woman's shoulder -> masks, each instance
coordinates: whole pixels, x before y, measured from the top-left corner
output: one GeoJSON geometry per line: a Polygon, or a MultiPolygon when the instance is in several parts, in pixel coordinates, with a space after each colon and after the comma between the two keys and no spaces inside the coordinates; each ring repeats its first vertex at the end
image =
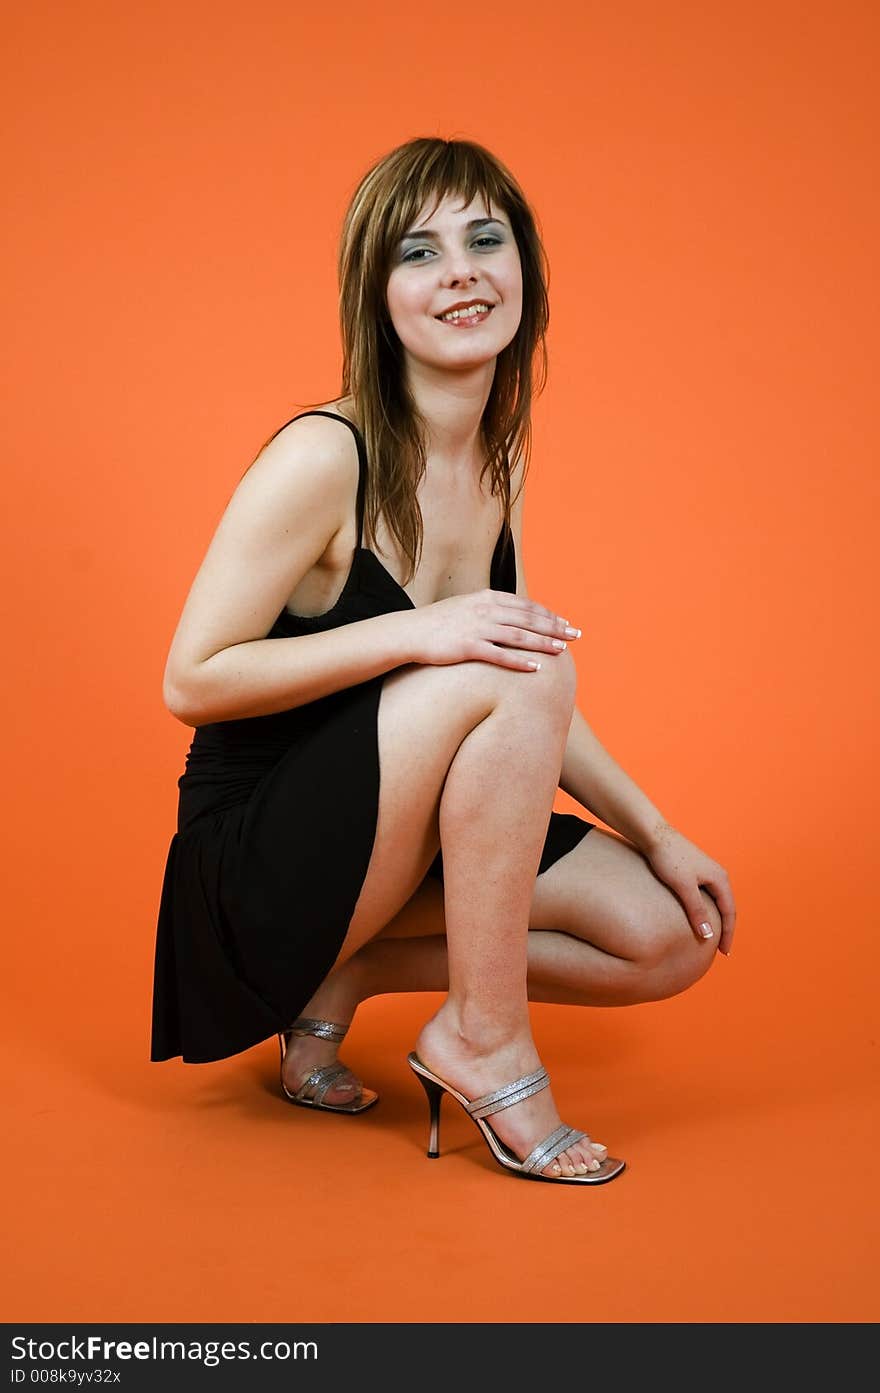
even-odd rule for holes
{"type": "Polygon", "coordinates": [[[344,435],[329,420],[330,415],[340,417],[357,427],[353,405],[351,398],[343,398],[325,403],[314,404],[304,407],[277,428],[267,440],[262,448],[282,437],[286,439],[297,438],[312,438],[318,440],[324,438],[331,441],[344,439],[344,435]]]}
{"type": "Polygon", "coordinates": [[[358,470],[358,454],[352,425],[360,437],[359,429],[353,415],[350,399],[337,400],[304,408],[278,428],[262,447],[261,456],[269,452],[275,457],[284,456],[300,467],[307,467],[308,461],[345,475],[358,470]],[[341,418],[349,424],[343,430],[332,421],[332,415],[341,418]]]}
{"type": "Polygon", "coordinates": [[[298,413],[283,424],[265,441],[240,482],[249,481],[251,486],[260,486],[270,494],[283,496],[292,491],[295,498],[303,491],[329,492],[338,496],[343,508],[353,487],[357,488],[360,467],[357,446],[351,430],[335,424],[330,415],[344,416],[337,401],[307,410],[326,410],[328,415],[298,413]]]}

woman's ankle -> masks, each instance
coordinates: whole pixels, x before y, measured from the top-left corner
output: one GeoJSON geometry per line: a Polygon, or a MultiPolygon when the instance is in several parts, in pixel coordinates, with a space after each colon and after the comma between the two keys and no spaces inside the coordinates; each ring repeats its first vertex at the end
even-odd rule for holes
{"type": "Polygon", "coordinates": [[[501,1017],[482,1008],[448,998],[424,1027],[427,1034],[441,1034],[450,1044],[463,1053],[479,1057],[486,1057],[509,1050],[515,1044],[525,1048],[533,1044],[528,1010],[506,1013],[501,1017]]]}
{"type": "Polygon", "coordinates": [[[362,975],[353,955],[340,969],[332,970],[323,981],[309,1002],[300,1013],[301,1017],[322,1019],[347,1026],[364,996],[362,975]]]}

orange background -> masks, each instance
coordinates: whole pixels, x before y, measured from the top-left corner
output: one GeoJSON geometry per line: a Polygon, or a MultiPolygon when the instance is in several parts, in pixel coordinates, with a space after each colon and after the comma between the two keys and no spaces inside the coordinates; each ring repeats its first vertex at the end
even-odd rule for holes
{"type": "Polygon", "coordinates": [[[877,7],[870,3],[549,3],[506,7],[253,3],[66,3],[6,12],[6,194],[15,241],[6,258],[6,620],[6,1149],[14,1259],[5,1267],[5,1320],[574,1321],[875,1321],[878,1142],[867,1107],[876,1072],[876,908],[877,192],[877,7]],[[164,658],[189,585],[232,489],[264,439],[304,403],[339,393],[335,250],[343,213],[361,173],[390,148],[419,133],[476,138],[509,164],[538,213],[551,262],[550,386],[537,404],[524,550],[532,594],[580,624],[578,704],[604,744],[674,824],[729,870],[740,911],[735,953],[681,998],[623,1011],[534,1006],[535,1033],[563,1115],[580,1118],[631,1166],[620,1182],[592,1191],[520,1186],[496,1169],[472,1127],[447,1103],[444,1157],[428,1165],[424,1100],[404,1058],[437,997],[379,997],[360,1009],[344,1056],[383,1097],[360,1121],[295,1111],[279,1099],[275,1040],[215,1066],[148,1063],[155,914],[189,732],[163,709],[164,658]]]}

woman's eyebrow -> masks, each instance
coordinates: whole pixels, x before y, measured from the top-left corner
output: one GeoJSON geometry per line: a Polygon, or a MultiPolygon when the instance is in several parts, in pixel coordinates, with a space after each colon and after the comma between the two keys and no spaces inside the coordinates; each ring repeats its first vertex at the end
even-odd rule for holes
{"type": "MultiPolygon", "coordinates": [[[[417,238],[427,238],[438,241],[438,234],[431,229],[413,229],[403,234],[399,239],[400,243],[417,238]]],[[[469,221],[465,226],[466,231],[492,224],[496,224],[504,229],[505,224],[497,218],[477,218],[469,221]]]]}

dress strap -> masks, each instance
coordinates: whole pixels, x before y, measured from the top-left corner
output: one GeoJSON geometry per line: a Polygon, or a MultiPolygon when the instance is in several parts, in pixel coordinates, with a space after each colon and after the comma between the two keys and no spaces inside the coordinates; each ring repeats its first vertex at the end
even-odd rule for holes
{"type": "Polygon", "coordinates": [[[338,413],[321,410],[304,411],[290,420],[295,420],[307,415],[320,415],[344,422],[354,433],[358,453],[359,469],[359,478],[356,508],[357,532],[357,547],[362,548],[362,535],[364,504],[367,469],[367,459],[365,442],[359,429],[350,419],[338,413]]]}

